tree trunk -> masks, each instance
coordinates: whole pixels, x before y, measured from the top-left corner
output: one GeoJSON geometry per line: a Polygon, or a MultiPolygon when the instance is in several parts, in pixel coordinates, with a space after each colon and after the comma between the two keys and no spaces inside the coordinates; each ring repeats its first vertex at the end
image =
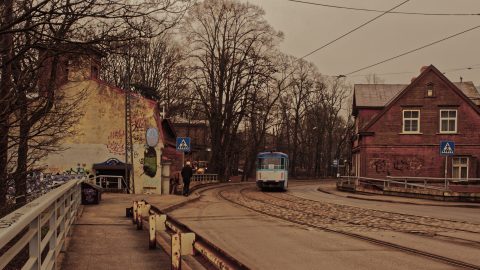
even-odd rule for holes
{"type": "MultiPolygon", "coordinates": [[[[12,58],[13,50],[13,36],[11,33],[7,33],[0,36],[1,60],[2,71],[0,81],[0,208],[3,208],[6,204],[6,198],[8,187],[7,179],[8,177],[7,171],[8,153],[8,143],[9,123],[9,119],[11,111],[9,108],[12,104],[11,100],[12,88],[12,65],[9,63],[12,58]]],[[[4,0],[2,4],[0,4],[3,8],[3,14],[1,14],[6,25],[13,21],[13,0],[4,0]]]]}
{"type": "Polygon", "coordinates": [[[18,100],[20,107],[20,128],[18,150],[17,166],[16,170],[14,174],[15,188],[16,206],[20,207],[26,204],[27,188],[27,175],[28,145],[28,137],[30,129],[30,125],[28,117],[28,107],[27,100],[25,90],[19,92],[18,100]]]}

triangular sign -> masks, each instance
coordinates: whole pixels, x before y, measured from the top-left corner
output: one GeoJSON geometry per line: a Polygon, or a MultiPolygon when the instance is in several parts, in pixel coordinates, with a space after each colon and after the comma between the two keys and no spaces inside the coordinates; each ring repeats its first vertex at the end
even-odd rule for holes
{"type": "Polygon", "coordinates": [[[453,151],[449,143],[446,143],[442,151],[442,153],[447,154],[453,154],[453,151]]]}
{"type": "Polygon", "coordinates": [[[183,138],[182,140],[178,147],[179,150],[188,150],[189,148],[189,147],[185,140],[183,138]]]}

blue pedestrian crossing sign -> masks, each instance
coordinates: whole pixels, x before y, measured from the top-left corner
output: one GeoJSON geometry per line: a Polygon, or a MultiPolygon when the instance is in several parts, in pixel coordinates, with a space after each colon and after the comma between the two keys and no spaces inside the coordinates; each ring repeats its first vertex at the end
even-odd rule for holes
{"type": "Polygon", "coordinates": [[[455,143],[452,141],[441,141],[440,144],[440,155],[445,156],[453,156],[454,154],[455,147],[455,143]]]}
{"type": "Polygon", "coordinates": [[[177,137],[176,142],[176,147],[177,151],[188,152],[190,152],[190,137],[177,137]]]}

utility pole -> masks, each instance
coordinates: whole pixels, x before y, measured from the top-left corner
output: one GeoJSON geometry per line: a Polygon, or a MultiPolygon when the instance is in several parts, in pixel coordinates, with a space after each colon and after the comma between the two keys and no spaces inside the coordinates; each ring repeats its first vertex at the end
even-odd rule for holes
{"type": "Polygon", "coordinates": [[[132,128],[131,121],[131,98],[130,93],[131,91],[129,86],[125,91],[125,182],[130,178],[129,185],[129,189],[134,195],[135,191],[134,181],[133,152],[132,128]],[[129,161],[131,166],[131,171],[128,170],[128,165],[129,161]]]}
{"type": "Polygon", "coordinates": [[[131,91],[130,87],[131,83],[131,69],[130,62],[131,58],[130,53],[130,48],[128,51],[127,74],[128,78],[128,83],[125,90],[125,181],[129,186],[127,187],[130,192],[131,193],[135,194],[134,172],[133,155],[133,141],[132,136],[131,113],[131,91]],[[129,172],[128,168],[128,163],[130,162],[131,168],[129,172]]]}

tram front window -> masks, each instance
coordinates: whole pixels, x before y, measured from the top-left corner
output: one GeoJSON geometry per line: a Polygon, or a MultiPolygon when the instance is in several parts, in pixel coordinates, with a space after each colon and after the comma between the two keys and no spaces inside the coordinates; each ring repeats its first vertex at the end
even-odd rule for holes
{"type": "Polygon", "coordinates": [[[257,167],[259,169],[285,169],[285,159],[283,158],[259,158],[257,164],[258,164],[257,167]]]}

